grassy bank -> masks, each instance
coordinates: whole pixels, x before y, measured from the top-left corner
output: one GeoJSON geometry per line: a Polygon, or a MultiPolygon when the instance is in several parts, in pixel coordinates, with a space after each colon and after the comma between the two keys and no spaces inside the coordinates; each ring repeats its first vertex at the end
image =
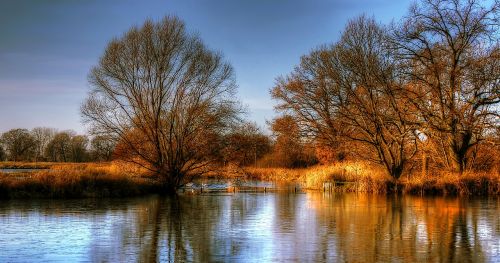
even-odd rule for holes
{"type": "MultiPolygon", "coordinates": [[[[229,166],[222,172],[211,175],[207,178],[226,179],[232,179],[244,177],[257,180],[281,182],[293,182],[301,184],[304,188],[308,189],[350,192],[360,192],[384,194],[396,192],[421,195],[426,194],[453,195],[500,195],[500,176],[498,172],[484,173],[466,173],[461,175],[437,172],[424,176],[420,174],[412,176],[404,176],[396,181],[385,174],[383,170],[361,162],[346,162],[333,165],[317,166],[299,169],[265,168],[247,167],[243,169],[229,166]]],[[[137,167],[118,162],[101,163],[15,163],[0,163],[1,167],[16,168],[43,168],[43,170],[32,172],[0,173],[0,198],[69,198],[92,197],[120,197],[144,195],[158,191],[158,187],[152,179],[148,177],[146,171],[137,167]]]]}
{"type": "Polygon", "coordinates": [[[426,176],[415,176],[402,178],[400,184],[403,186],[402,191],[406,193],[417,194],[442,194],[446,195],[450,194],[455,195],[500,195],[500,178],[499,174],[482,172],[477,173],[469,172],[461,175],[449,173],[438,173],[434,175],[426,176]]]}
{"type": "Polygon", "coordinates": [[[325,186],[328,190],[350,192],[381,193],[403,193],[416,194],[461,195],[500,195],[500,176],[498,172],[464,173],[463,175],[441,172],[430,172],[427,176],[417,175],[404,176],[397,181],[388,176],[379,168],[375,168],[369,164],[357,162],[346,162],[333,165],[317,166],[301,169],[267,168],[261,168],[249,167],[244,170],[254,179],[262,180],[297,182],[307,189],[325,190],[325,186]]]}
{"type": "MultiPolygon", "coordinates": [[[[155,191],[155,186],[153,181],[143,176],[141,172],[136,168],[113,163],[107,163],[99,164],[95,163],[81,164],[55,164],[53,163],[48,165],[50,169],[42,170],[30,173],[0,173],[0,198],[69,198],[92,197],[121,197],[142,195],[155,191]]],[[[33,167],[26,164],[24,167],[33,167]]]]}

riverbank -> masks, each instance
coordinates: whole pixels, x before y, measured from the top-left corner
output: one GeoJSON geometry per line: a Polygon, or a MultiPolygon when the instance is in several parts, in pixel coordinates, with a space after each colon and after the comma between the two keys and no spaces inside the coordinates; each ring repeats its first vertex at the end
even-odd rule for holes
{"type": "Polygon", "coordinates": [[[244,169],[251,177],[259,180],[284,181],[292,181],[301,184],[305,189],[322,190],[345,192],[357,192],[383,194],[400,193],[406,194],[429,195],[500,195],[500,174],[497,172],[467,172],[460,175],[447,172],[430,171],[427,175],[417,174],[403,176],[397,181],[393,179],[382,170],[361,162],[346,162],[332,165],[316,166],[308,168],[296,169],[274,168],[261,168],[249,167],[244,169]]]}
{"type": "MultiPolygon", "coordinates": [[[[389,194],[398,193],[418,195],[500,195],[500,174],[496,173],[465,173],[461,175],[448,173],[440,173],[436,172],[423,176],[419,174],[411,176],[404,176],[397,181],[388,176],[380,169],[375,168],[366,163],[354,162],[345,162],[336,164],[297,169],[248,167],[242,168],[231,166],[226,167],[219,172],[209,175],[206,179],[214,179],[224,181],[253,180],[290,183],[297,184],[303,189],[325,191],[389,194]]],[[[37,171],[8,173],[0,173],[0,198],[71,198],[94,197],[124,197],[144,195],[159,192],[159,188],[154,179],[149,176],[145,170],[132,165],[119,162],[99,163],[14,163],[0,163],[1,169],[41,169],[37,171]]]]}
{"type": "MultiPolygon", "coordinates": [[[[13,198],[74,198],[97,197],[124,197],[144,195],[156,191],[157,187],[153,180],[145,176],[143,172],[138,168],[122,164],[112,163],[47,163],[42,166],[32,163],[21,163],[16,166],[19,169],[40,169],[42,170],[30,172],[0,173],[0,198],[6,199],[13,198]]],[[[12,165],[8,169],[14,169],[12,165]]]]}

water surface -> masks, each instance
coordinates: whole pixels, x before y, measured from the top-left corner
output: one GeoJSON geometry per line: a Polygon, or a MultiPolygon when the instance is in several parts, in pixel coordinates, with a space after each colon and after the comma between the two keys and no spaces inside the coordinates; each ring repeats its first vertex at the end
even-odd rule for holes
{"type": "Polygon", "coordinates": [[[150,261],[179,262],[189,261],[202,262],[374,262],[500,262],[500,198],[472,199],[433,197],[394,197],[354,194],[332,194],[320,192],[295,193],[282,191],[269,193],[207,193],[199,195],[182,195],[176,198],[153,196],[129,199],[92,200],[23,200],[0,201],[0,262],[25,262],[48,261],[75,262],[83,261],[104,262],[146,262],[150,261]]]}

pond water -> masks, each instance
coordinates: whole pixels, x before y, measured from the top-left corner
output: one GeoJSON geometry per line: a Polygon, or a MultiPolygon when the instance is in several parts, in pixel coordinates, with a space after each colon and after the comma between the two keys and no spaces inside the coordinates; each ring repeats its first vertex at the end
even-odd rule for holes
{"type": "Polygon", "coordinates": [[[89,261],[98,262],[146,262],[150,261],[175,262],[410,262],[500,262],[500,198],[471,199],[435,197],[385,196],[315,192],[300,193],[281,191],[268,193],[207,193],[196,195],[181,195],[175,198],[152,196],[131,199],[83,200],[20,200],[0,201],[0,262],[21,262],[50,261],[73,262],[89,261]]]}

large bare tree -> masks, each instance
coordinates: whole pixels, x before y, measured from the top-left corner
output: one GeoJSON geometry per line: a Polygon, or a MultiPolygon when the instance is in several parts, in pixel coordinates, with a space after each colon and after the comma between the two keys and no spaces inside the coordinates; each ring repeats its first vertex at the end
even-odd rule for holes
{"type": "Polygon", "coordinates": [[[415,117],[412,112],[412,106],[405,96],[405,88],[406,82],[400,73],[400,69],[395,62],[395,54],[389,46],[388,33],[384,27],[376,23],[374,19],[362,16],[349,22],[343,35],[334,51],[333,67],[337,69],[336,81],[339,86],[340,118],[347,128],[342,134],[362,146],[358,154],[383,165],[391,176],[397,179],[401,176],[408,161],[417,152],[415,117]],[[374,152],[373,156],[369,156],[369,152],[374,152]]]}
{"type": "Polygon", "coordinates": [[[186,32],[184,23],[175,17],[167,17],[157,23],[148,20],[141,28],[134,27],[122,36],[110,42],[99,62],[90,72],[90,83],[94,88],[82,108],[82,113],[85,120],[91,124],[93,134],[112,134],[119,138],[119,148],[126,160],[142,165],[156,174],[163,185],[166,192],[175,192],[177,188],[196,176],[211,170],[216,159],[221,137],[239,115],[239,103],[234,99],[235,87],[232,67],[224,61],[221,55],[206,48],[198,36],[186,32]]]}
{"type": "Polygon", "coordinates": [[[402,64],[412,84],[408,90],[410,97],[419,113],[422,123],[421,130],[428,138],[436,143],[442,154],[443,163],[452,170],[462,172],[467,166],[470,153],[483,138],[484,133],[499,117],[498,107],[494,106],[500,102],[500,55],[499,36],[500,32],[499,17],[500,1],[493,0],[490,7],[481,6],[481,1],[471,0],[426,0],[412,6],[409,14],[394,31],[394,43],[399,53],[402,64]]]}
{"type": "Polygon", "coordinates": [[[415,129],[410,112],[411,104],[404,100],[404,83],[394,62],[394,55],[388,45],[387,32],[372,19],[362,16],[348,23],[340,41],[330,47],[323,47],[302,58],[301,63],[289,77],[280,79],[272,92],[273,97],[281,101],[278,109],[293,112],[307,132],[330,142],[331,147],[337,147],[341,141],[346,139],[357,144],[360,148],[351,150],[365,158],[383,165],[392,177],[399,178],[403,172],[406,162],[416,152],[415,143],[415,129]]]}

